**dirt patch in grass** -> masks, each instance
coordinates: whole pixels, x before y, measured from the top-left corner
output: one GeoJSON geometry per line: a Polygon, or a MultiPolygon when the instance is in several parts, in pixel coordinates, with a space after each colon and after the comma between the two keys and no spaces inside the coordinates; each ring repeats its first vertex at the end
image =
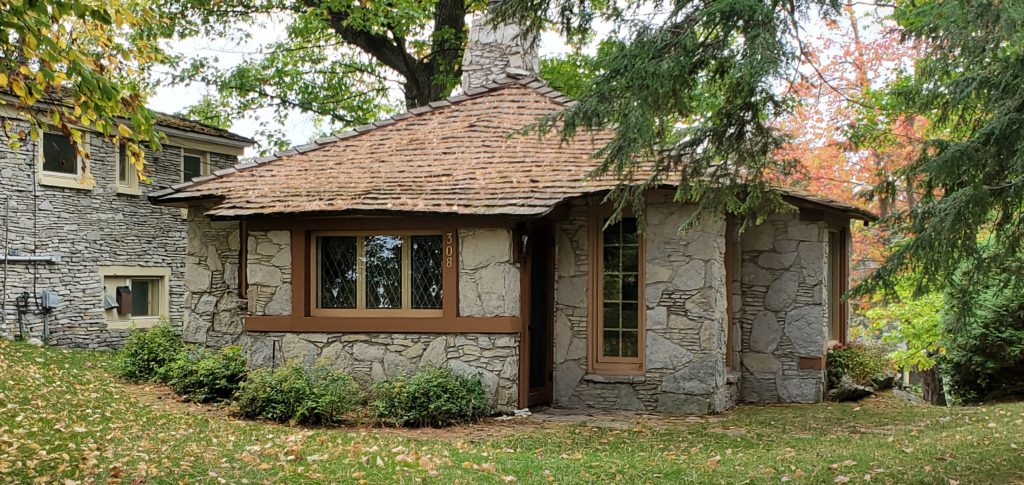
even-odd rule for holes
{"type": "Polygon", "coordinates": [[[227,418],[232,416],[228,404],[201,404],[185,401],[175,394],[169,386],[153,383],[136,384],[132,383],[124,383],[131,396],[139,402],[153,406],[161,410],[177,413],[186,413],[211,417],[227,418]]]}

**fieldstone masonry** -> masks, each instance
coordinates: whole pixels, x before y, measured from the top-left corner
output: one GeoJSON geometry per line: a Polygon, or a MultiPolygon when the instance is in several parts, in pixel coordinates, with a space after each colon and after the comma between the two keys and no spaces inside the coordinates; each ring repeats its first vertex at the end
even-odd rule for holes
{"type": "MultiPolygon", "coordinates": [[[[239,223],[232,221],[211,221],[198,210],[192,210],[189,222],[186,288],[189,292],[186,301],[187,313],[183,333],[185,341],[211,346],[240,345],[251,366],[264,367],[297,361],[309,366],[322,361],[366,383],[401,374],[412,373],[426,366],[446,366],[464,374],[479,375],[492,402],[499,411],[513,409],[518,396],[519,334],[422,334],[245,332],[243,322],[244,315],[291,315],[292,278],[291,233],[287,231],[250,231],[247,238],[246,265],[247,299],[239,298],[239,223]]],[[[459,232],[460,314],[464,316],[516,316],[519,311],[519,268],[512,260],[511,230],[505,229],[464,229],[459,232]]]]}
{"type": "Polygon", "coordinates": [[[512,232],[507,229],[459,229],[459,315],[466,316],[493,317],[498,316],[518,316],[520,307],[520,274],[518,265],[513,262],[513,251],[512,232]]]}
{"type": "MultiPolygon", "coordinates": [[[[168,268],[169,322],[175,327],[181,326],[185,313],[185,279],[186,225],[180,209],[154,206],[148,202],[144,193],[181,182],[181,147],[166,145],[158,152],[146,151],[147,169],[153,185],[139,184],[144,195],[130,195],[117,192],[116,175],[117,147],[101,136],[93,134],[88,137],[88,168],[96,184],[92,189],[63,188],[34,183],[33,173],[37,170],[37,142],[30,142],[17,149],[11,148],[7,134],[29,129],[24,123],[12,120],[12,126],[0,132],[0,222],[6,213],[5,202],[9,204],[8,237],[10,248],[22,255],[59,255],[59,263],[10,262],[7,266],[7,285],[3,295],[4,311],[0,313],[0,337],[13,337],[18,331],[15,298],[23,292],[33,295],[30,311],[24,317],[29,335],[42,337],[44,315],[39,311],[35,297],[41,291],[55,291],[61,299],[58,309],[47,315],[52,345],[99,349],[113,349],[121,346],[129,330],[108,328],[103,305],[104,283],[98,268],[106,266],[130,266],[168,268]]],[[[211,168],[215,170],[236,164],[236,156],[210,153],[211,168]]]]}
{"type": "Polygon", "coordinates": [[[250,231],[248,234],[246,271],[248,311],[250,315],[290,315],[292,310],[291,253],[291,233],[287,231],[250,231]]]}
{"type": "Polygon", "coordinates": [[[741,280],[742,296],[741,325],[742,329],[741,348],[742,372],[741,399],[754,402],[817,402],[821,400],[824,387],[824,371],[799,368],[799,357],[821,357],[824,352],[826,329],[826,310],[824,305],[826,252],[828,233],[823,222],[801,222],[797,213],[771,215],[766,222],[745,232],[741,240],[742,254],[741,280]]]}
{"type": "Polygon", "coordinates": [[[186,315],[182,329],[183,340],[190,343],[198,343],[216,347],[240,344],[243,330],[243,319],[247,301],[239,295],[239,261],[240,227],[237,221],[211,221],[198,209],[190,209],[187,246],[185,288],[187,292],[185,300],[186,315]]]}
{"type": "Polygon", "coordinates": [[[492,81],[507,75],[515,77],[527,77],[536,76],[540,70],[536,39],[532,39],[522,34],[521,28],[515,24],[488,25],[486,15],[478,15],[473,19],[462,67],[462,87],[463,91],[475,88],[480,88],[492,81]]]}
{"type": "Polygon", "coordinates": [[[554,404],[563,406],[656,411],[671,413],[698,414],[721,411],[731,406],[725,375],[726,293],[724,265],[724,222],[708,220],[681,234],[678,230],[692,213],[693,208],[672,202],[669,198],[655,194],[648,197],[646,210],[647,231],[644,235],[645,264],[646,341],[645,374],[640,376],[609,376],[587,375],[587,286],[588,262],[586,201],[574,202],[568,219],[558,225],[556,238],[555,351],[554,404]]]}
{"type": "Polygon", "coordinates": [[[493,405],[501,411],[507,411],[515,407],[518,394],[518,335],[462,334],[410,334],[376,333],[331,334],[321,333],[259,333],[251,332],[246,335],[243,348],[251,365],[267,367],[293,361],[297,361],[309,366],[322,362],[348,373],[361,382],[368,383],[397,375],[410,374],[426,367],[449,367],[459,373],[479,376],[493,405]]]}

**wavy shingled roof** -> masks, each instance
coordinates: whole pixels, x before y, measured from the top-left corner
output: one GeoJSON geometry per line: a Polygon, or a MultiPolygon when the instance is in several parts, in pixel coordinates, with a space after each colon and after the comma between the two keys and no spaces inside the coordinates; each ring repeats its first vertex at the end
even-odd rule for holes
{"type": "MultiPolygon", "coordinates": [[[[231,218],[267,215],[388,213],[529,216],[543,215],[567,199],[612,189],[618,183],[611,178],[594,180],[586,177],[600,162],[592,155],[614,136],[608,131],[585,134],[563,144],[557,136],[541,137],[514,133],[543,116],[563,109],[573,101],[537,80],[504,78],[488,85],[348,132],[196,179],[149,195],[154,204],[179,205],[210,198],[216,202],[207,214],[217,217],[231,218]]],[[[819,197],[812,201],[801,194],[788,195],[859,215],[870,213],[819,197]]]]}

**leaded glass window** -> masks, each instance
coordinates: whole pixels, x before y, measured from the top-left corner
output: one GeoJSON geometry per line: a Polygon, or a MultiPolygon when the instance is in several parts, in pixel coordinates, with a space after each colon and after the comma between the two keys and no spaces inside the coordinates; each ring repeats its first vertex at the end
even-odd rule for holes
{"type": "Polygon", "coordinates": [[[639,331],[640,315],[640,252],[636,218],[624,218],[618,222],[604,228],[602,240],[602,307],[601,348],[603,357],[620,358],[635,358],[639,356],[640,335],[639,331]]]}
{"type": "Polygon", "coordinates": [[[411,288],[412,308],[419,309],[441,309],[442,263],[442,241],[441,236],[412,236],[411,262],[412,284],[411,288]]]}
{"type": "Polygon", "coordinates": [[[316,308],[362,310],[369,312],[381,310],[440,310],[442,306],[442,267],[444,247],[441,235],[366,234],[362,235],[320,235],[315,238],[316,289],[314,293],[316,308]]]}
{"type": "Polygon", "coordinates": [[[342,236],[338,237],[318,237],[318,244],[319,282],[318,307],[325,308],[356,309],[357,296],[357,241],[355,237],[342,236]]]}

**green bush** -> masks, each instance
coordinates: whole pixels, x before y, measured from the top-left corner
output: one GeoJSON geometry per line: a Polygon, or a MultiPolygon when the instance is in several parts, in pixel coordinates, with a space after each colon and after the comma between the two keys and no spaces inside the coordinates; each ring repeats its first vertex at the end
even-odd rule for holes
{"type": "Polygon", "coordinates": [[[946,353],[942,360],[942,368],[949,393],[959,401],[971,403],[1017,395],[1024,395],[1024,290],[1024,285],[1007,285],[994,288],[975,287],[975,291],[965,292],[962,298],[974,298],[970,303],[961,300],[953,305],[959,310],[946,321],[946,353]]]}
{"type": "Polygon", "coordinates": [[[357,383],[347,373],[335,371],[321,364],[309,370],[298,364],[291,364],[275,369],[258,369],[250,371],[235,396],[235,411],[241,417],[266,419],[278,422],[289,422],[295,424],[324,425],[340,424],[351,418],[362,402],[362,393],[357,383]]]}
{"type": "Polygon", "coordinates": [[[161,368],[157,375],[157,379],[170,385],[175,392],[190,401],[203,403],[231,399],[237,391],[246,374],[246,362],[239,346],[229,346],[216,351],[200,347],[193,347],[180,352],[177,358],[161,368]]]}
{"type": "Polygon", "coordinates": [[[428,368],[412,376],[401,376],[378,382],[372,389],[371,413],[376,421],[383,424],[397,426],[427,426],[438,427],[475,421],[489,414],[491,409],[481,382],[478,378],[459,375],[447,368],[428,368]]]}
{"type": "Polygon", "coordinates": [[[166,323],[161,323],[147,330],[132,329],[125,345],[116,355],[113,366],[114,371],[117,376],[123,379],[134,382],[141,382],[150,381],[156,378],[159,370],[177,357],[183,348],[183,344],[181,340],[166,323]]]}
{"type": "Polygon", "coordinates": [[[826,363],[827,382],[830,389],[836,387],[843,376],[847,375],[856,383],[860,385],[872,385],[875,380],[886,377],[891,369],[890,361],[887,356],[887,350],[878,345],[871,345],[860,343],[852,343],[847,345],[841,344],[828,351],[826,363]]]}

